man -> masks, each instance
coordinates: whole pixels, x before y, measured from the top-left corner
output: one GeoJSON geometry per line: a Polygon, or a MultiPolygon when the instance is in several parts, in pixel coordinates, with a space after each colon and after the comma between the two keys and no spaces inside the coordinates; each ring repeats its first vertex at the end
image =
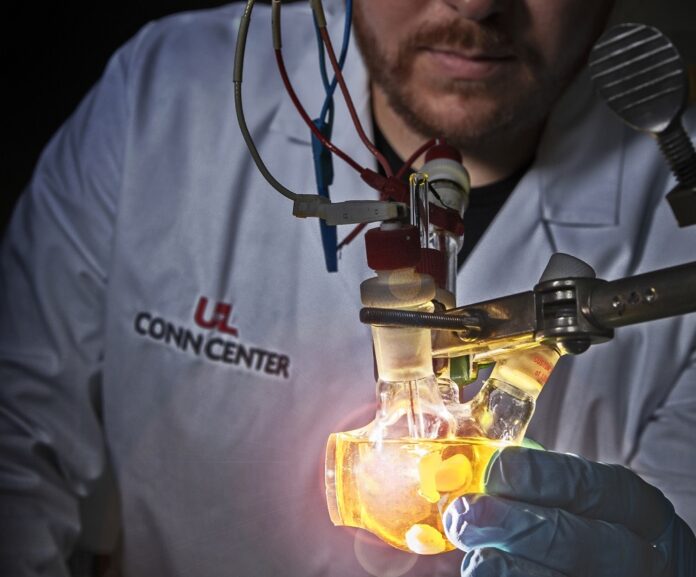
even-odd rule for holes
{"type": "MultiPolygon", "coordinates": [[[[358,324],[359,282],[371,275],[357,241],[343,251],[337,276],[325,273],[317,224],[291,218],[289,202],[271,191],[252,166],[234,119],[231,73],[237,25],[244,6],[234,5],[219,10],[176,16],[148,26],[112,58],[103,78],[47,148],[3,244],[1,317],[3,560],[10,575],[67,575],[66,560],[80,551],[114,554],[123,575],[457,575],[461,553],[419,558],[376,547],[348,529],[331,527],[325,508],[321,478],[324,444],[329,433],[365,424],[371,417],[373,393],[369,330],[358,324]]],[[[662,198],[672,182],[651,141],[624,128],[593,98],[581,69],[588,50],[604,24],[609,9],[603,1],[365,0],[356,3],[356,32],[366,65],[354,47],[347,60],[346,77],[366,126],[371,119],[398,156],[405,157],[428,136],[444,135],[461,149],[475,186],[520,180],[460,270],[460,304],[531,288],[552,251],[565,250],[591,263],[602,277],[614,278],[689,260],[694,231],[678,229],[662,198]]],[[[462,570],[471,574],[620,575],[682,574],[694,537],[660,494],[638,483],[631,472],[617,473],[613,485],[599,466],[570,457],[510,451],[492,465],[490,498],[460,501],[444,518],[452,539],[470,549],[462,570]],[[535,472],[544,475],[532,495],[525,493],[535,472]],[[598,523],[578,528],[588,510],[598,523]],[[560,495],[570,487],[571,499],[550,503],[560,495]]],[[[542,396],[531,434],[548,448],[630,466],[667,494],[683,518],[696,523],[690,438],[694,417],[694,315],[619,331],[614,341],[560,364],[542,396]]],[[[259,8],[252,26],[244,86],[249,127],[270,170],[292,191],[313,190],[309,137],[268,64],[273,61],[268,12],[259,8]]],[[[322,97],[308,10],[296,7],[284,9],[284,50],[290,73],[308,110],[318,110],[322,97]]],[[[335,141],[364,167],[372,163],[352,129],[345,108],[337,103],[335,141]]],[[[348,167],[337,163],[333,199],[375,198],[348,167]]],[[[340,7],[333,7],[331,35],[341,28],[340,7]]]]}

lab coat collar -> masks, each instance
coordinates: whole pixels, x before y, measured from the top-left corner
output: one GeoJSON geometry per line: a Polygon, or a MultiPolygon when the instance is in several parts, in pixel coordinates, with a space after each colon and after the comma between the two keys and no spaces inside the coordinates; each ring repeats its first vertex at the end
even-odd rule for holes
{"type": "Polygon", "coordinates": [[[618,225],[621,178],[623,127],[593,95],[588,76],[584,71],[578,76],[558,103],[547,122],[535,160],[475,247],[458,274],[457,303],[478,302],[502,295],[528,290],[537,282],[552,253],[568,245],[568,236],[575,238],[583,232],[591,236],[600,228],[606,231],[618,225]]]}
{"type": "Polygon", "coordinates": [[[538,172],[542,217],[544,221],[561,225],[593,227],[618,225],[619,218],[622,159],[623,126],[612,114],[606,105],[595,96],[587,71],[582,71],[556,106],[547,123],[537,154],[533,169],[538,172]]]}
{"type": "MultiPolygon", "coordinates": [[[[299,58],[297,65],[289,69],[288,73],[299,98],[310,117],[315,118],[321,109],[325,96],[319,68],[318,53],[313,36],[314,32],[310,29],[312,36],[312,42],[307,44],[307,48],[299,58]]],[[[367,136],[372,137],[372,126],[368,77],[354,38],[351,38],[349,49],[344,68],[343,74],[355,107],[367,136]]],[[[311,133],[292,103],[289,97],[285,97],[278,108],[270,125],[271,130],[284,135],[293,141],[311,145],[311,133]]],[[[357,136],[338,85],[334,94],[335,113],[332,140],[339,147],[352,155],[346,148],[353,147],[357,140],[357,136]]],[[[329,33],[338,57],[343,35],[343,13],[329,13],[327,16],[329,33]]],[[[363,166],[374,166],[370,153],[360,152],[355,160],[363,166]]],[[[326,63],[329,79],[334,76],[327,56],[326,63]]],[[[343,161],[337,160],[335,164],[343,161]]]]}

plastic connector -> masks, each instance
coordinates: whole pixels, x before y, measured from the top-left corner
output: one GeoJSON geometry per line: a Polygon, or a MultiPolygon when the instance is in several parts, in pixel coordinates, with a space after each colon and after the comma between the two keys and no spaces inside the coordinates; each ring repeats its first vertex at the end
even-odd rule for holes
{"type": "Polygon", "coordinates": [[[326,28],[327,23],[322,2],[321,0],[310,0],[310,4],[315,16],[317,25],[320,28],[326,28]]]}
{"type": "Polygon", "coordinates": [[[426,156],[427,162],[421,167],[421,172],[427,173],[430,185],[429,201],[436,206],[453,211],[462,216],[468,205],[470,189],[470,179],[467,171],[454,154],[447,155],[448,151],[445,147],[444,151],[437,150],[434,146],[435,151],[426,156]]]}
{"type": "Polygon", "coordinates": [[[366,223],[405,218],[408,213],[406,204],[382,201],[348,201],[332,204],[328,198],[317,195],[298,195],[293,206],[293,215],[300,218],[315,217],[323,219],[328,224],[332,225],[366,223]]]}
{"type": "Polygon", "coordinates": [[[300,218],[315,217],[320,217],[320,213],[321,207],[330,204],[330,200],[328,198],[314,194],[298,194],[293,205],[293,215],[300,218]]]}
{"type": "Polygon", "coordinates": [[[280,22],[281,0],[272,0],[272,32],[273,44],[274,50],[280,50],[282,46],[281,27],[280,22]]]}
{"type": "Polygon", "coordinates": [[[327,223],[332,225],[366,223],[404,218],[408,212],[406,205],[399,203],[380,201],[347,201],[321,206],[319,217],[325,220],[327,223]]]}

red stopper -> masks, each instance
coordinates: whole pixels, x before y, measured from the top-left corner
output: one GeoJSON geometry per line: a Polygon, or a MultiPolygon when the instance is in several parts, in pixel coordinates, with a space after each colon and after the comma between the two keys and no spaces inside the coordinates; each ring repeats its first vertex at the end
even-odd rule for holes
{"type": "Polygon", "coordinates": [[[417,272],[432,276],[435,282],[438,287],[444,289],[446,284],[446,278],[447,274],[445,254],[435,249],[429,248],[422,248],[420,261],[416,268],[417,272]]]}
{"type": "Polygon", "coordinates": [[[386,230],[379,228],[370,229],[365,235],[365,239],[368,265],[372,270],[393,270],[401,268],[416,267],[420,260],[420,240],[417,227],[409,225],[398,229],[386,230]]]}
{"type": "Polygon", "coordinates": [[[437,144],[428,149],[425,156],[425,161],[427,162],[434,159],[449,159],[461,163],[462,161],[462,155],[457,149],[447,143],[443,140],[439,140],[437,144]]]}

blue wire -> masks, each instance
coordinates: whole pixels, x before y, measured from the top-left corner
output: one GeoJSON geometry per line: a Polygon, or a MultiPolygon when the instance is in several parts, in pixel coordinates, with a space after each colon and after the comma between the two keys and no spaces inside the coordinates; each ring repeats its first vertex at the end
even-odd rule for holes
{"type": "Polygon", "coordinates": [[[326,69],[325,56],[323,41],[321,37],[320,30],[315,17],[314,17],[314,25],[316,40],[318,48],[319,64],[322,81],[327,97],[331,92],[330,83],[326,69]]]}
{"type": "MultiPolygon", "coordinates": [[[[314,21],[319,53],[320,72],[326,95],[319,117],[314,120],[315,125],[324,136],[330,140],[333,126],[333,120],[334,104],[333,97],[337,84],[336,76],[329,82],[326,66],[323,42],[316,21],[314,21]]],[[[318,194],[329,199],[329,187],[333,181],[333,160],[330,152],[312,133],[312,146],[318,194]]],[[[338,271],[337,254],[337,233],[336,226],[332,226],[320,219],[320,228],[327,272],[334,272],[338,271]]],[[[338,61],[340,69],[343,69],[349,44],[352,19],[352,0],[346,0],[343,41],[338,61]]]]}

